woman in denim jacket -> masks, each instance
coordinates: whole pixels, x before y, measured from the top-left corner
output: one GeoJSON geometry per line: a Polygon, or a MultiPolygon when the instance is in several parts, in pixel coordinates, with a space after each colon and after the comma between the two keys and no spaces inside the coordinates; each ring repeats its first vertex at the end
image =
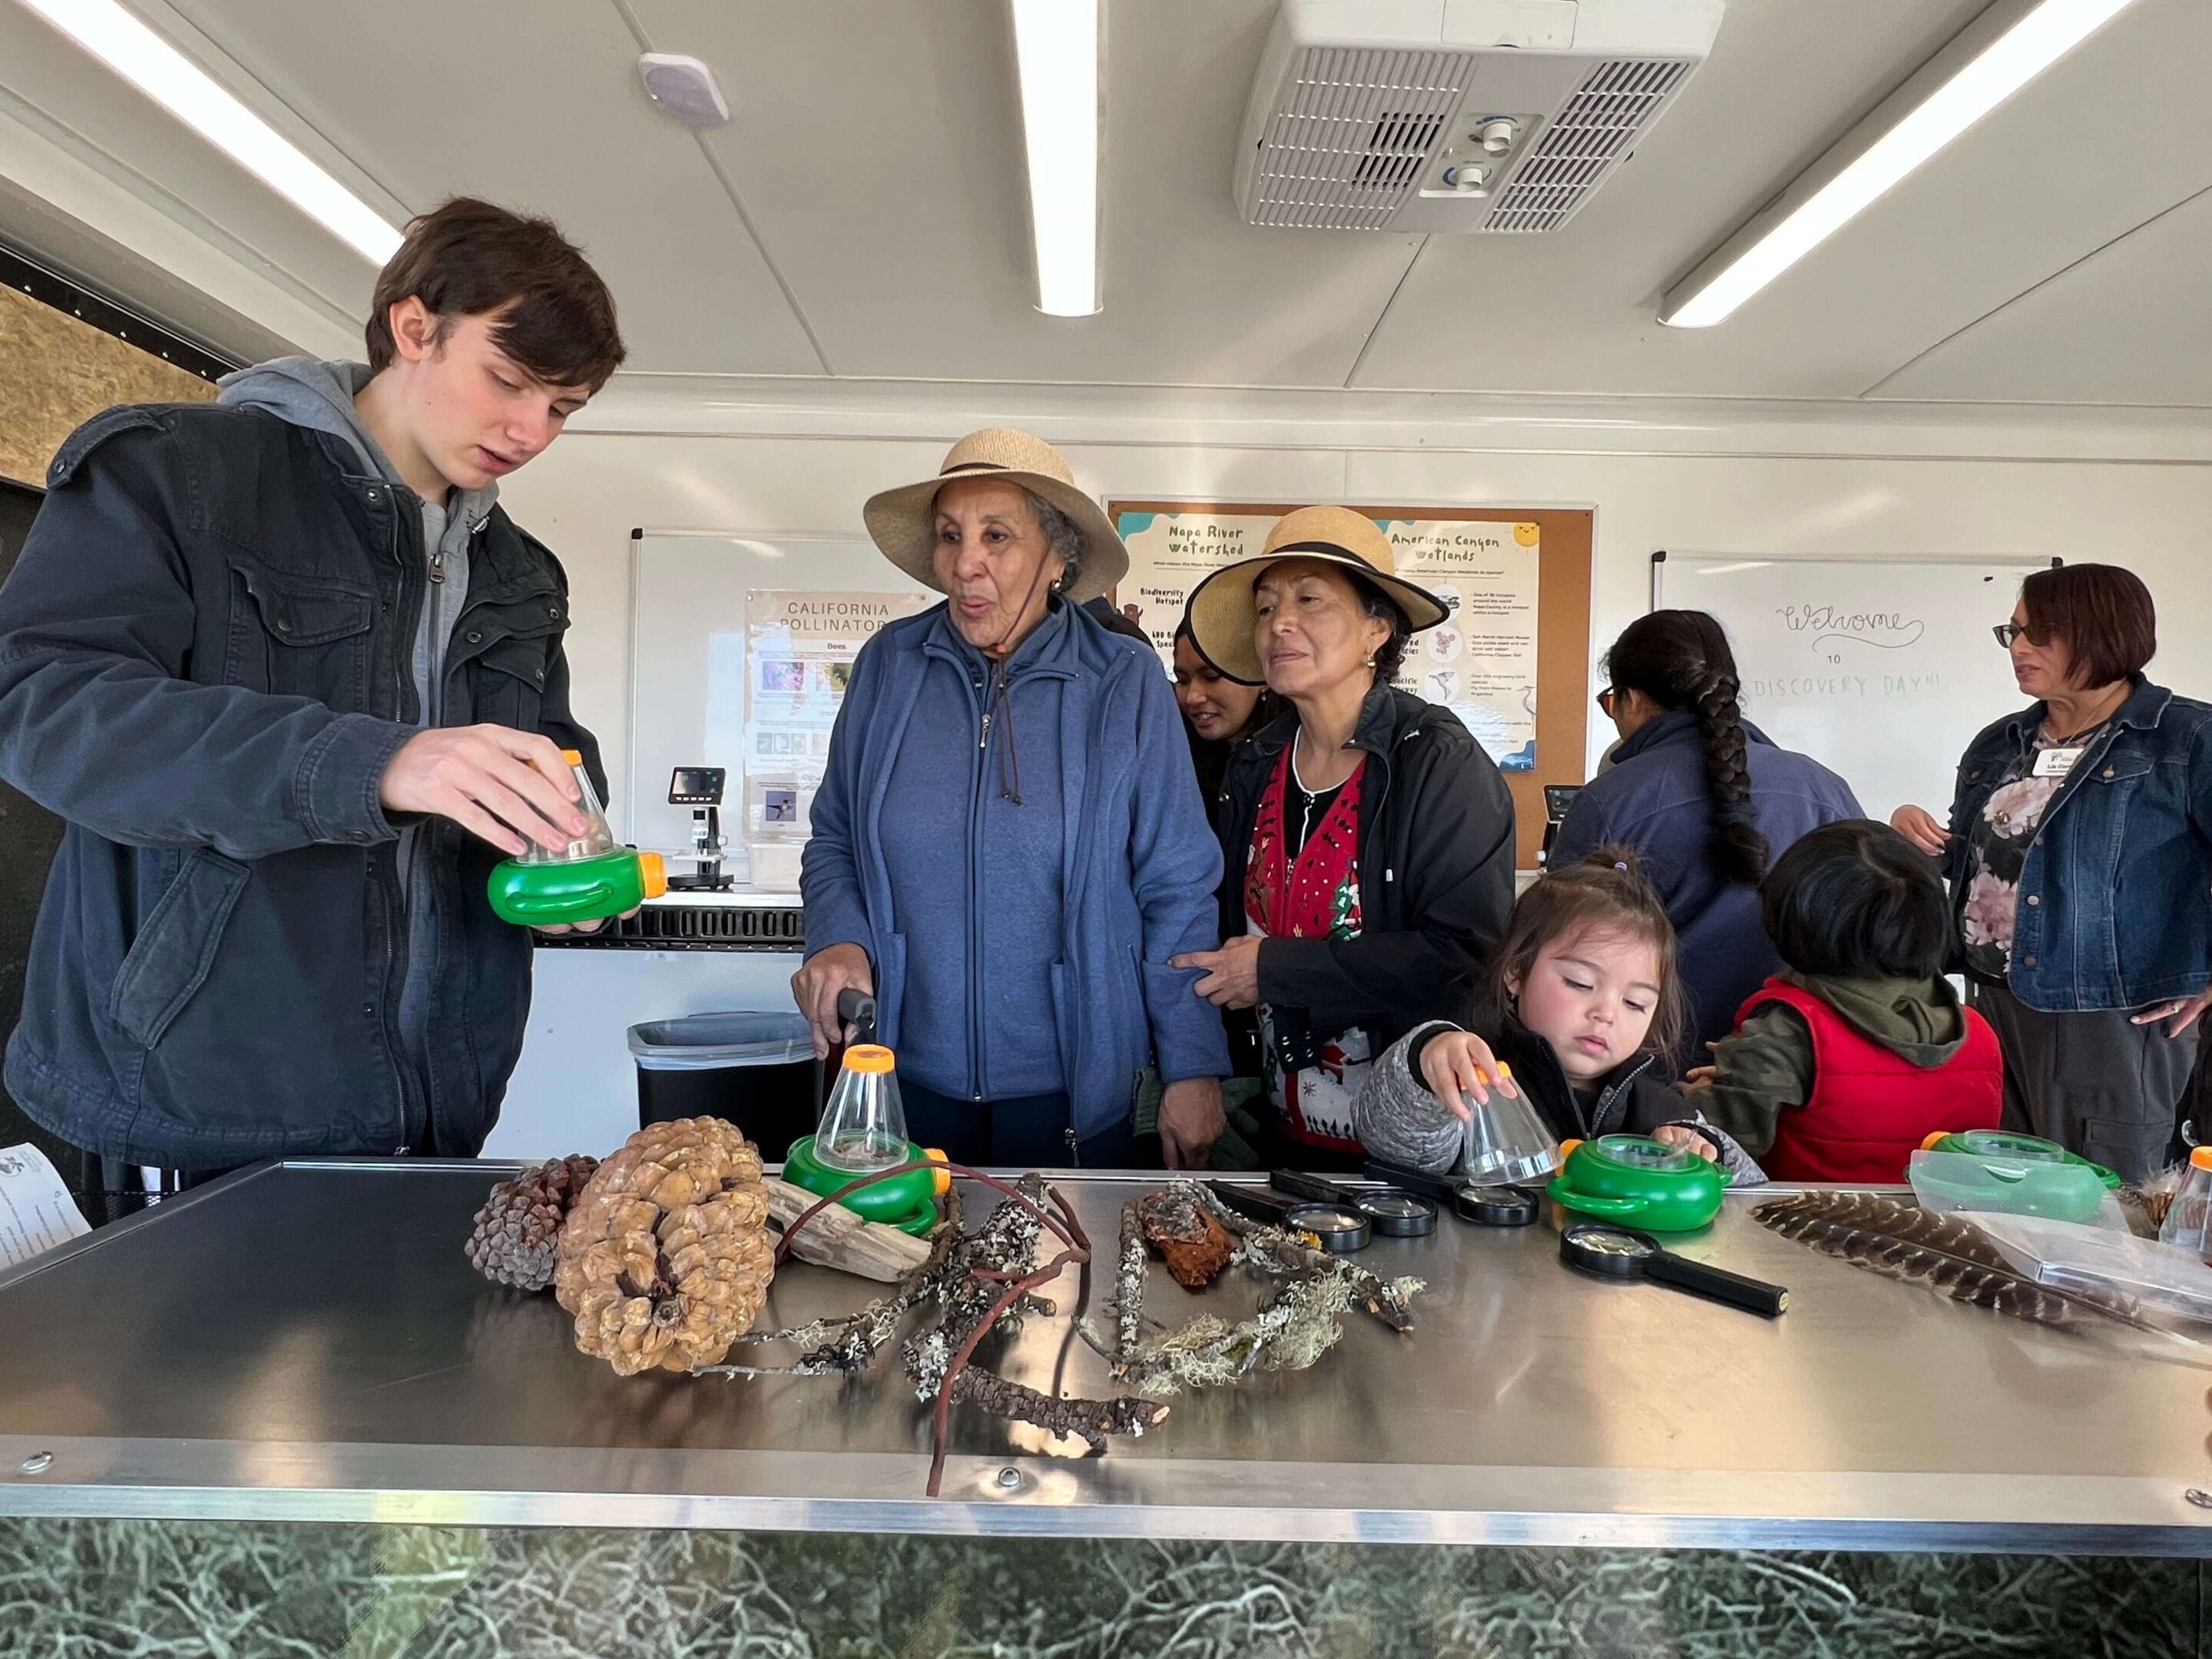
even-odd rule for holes
{"type": "Polygon", "coordinates": [[[2039,572],[2027,578],[2010,623],[1996,628],[2021,689],[2040,701],[1982,731],[1962,757],[1948,829],[1917,805],[1900,806],[1892,824],[1944,863],[1958,925],[1958,957],[2005,1051],[2005,1125],[2057,1141],[2133,1180],[2159,1169],[2172,1154],[2212,970],[2212,707],[2149,684],[2141,672],[2156,650],[2152,596],[2136,575],[2116,566],[2078,565],[2039,572]]]}

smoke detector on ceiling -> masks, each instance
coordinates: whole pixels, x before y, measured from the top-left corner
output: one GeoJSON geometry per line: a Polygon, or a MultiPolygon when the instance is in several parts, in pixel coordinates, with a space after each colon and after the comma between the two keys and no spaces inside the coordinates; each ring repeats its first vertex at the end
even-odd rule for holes
{"type": "Polygon", "coordinates": [[[1426,233],[1540,233],[1562,227],[1619,168],[1709,52],[1723,15],[1723,0],[1283,0],[1261,60],[1242,135],[1236,177],[1237,200],[1247,222],[1279,227],[1426,233]]]}
{"type": "Polygon", "coordinates": [[[709,66],[696,57],[650,52],[640,57],[637,66],[646,91],[658,109],[682,125],[702,130],[726,124],[730,118],[730,110],[709,66]]]}

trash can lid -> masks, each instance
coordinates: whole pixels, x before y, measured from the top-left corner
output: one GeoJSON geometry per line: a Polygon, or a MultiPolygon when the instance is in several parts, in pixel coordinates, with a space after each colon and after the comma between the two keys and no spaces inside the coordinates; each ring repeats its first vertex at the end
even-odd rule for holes
{"type": "Polygon", "coordinates": [[[804,1017],[795,1012],[742,1011],[696,1014],[637,1024],[628,1030],[629,1048],[639,1068],[647,1070],[700,1070],[812,1062],[815,1056],[810,1026],[804,1017]]]}

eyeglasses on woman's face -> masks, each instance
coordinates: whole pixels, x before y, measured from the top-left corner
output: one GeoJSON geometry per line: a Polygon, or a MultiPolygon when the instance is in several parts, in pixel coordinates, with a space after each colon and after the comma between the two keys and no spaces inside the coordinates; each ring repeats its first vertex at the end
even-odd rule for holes
{"type": "Polygon", "coordinates": [[[2024,638],[2031,644],[2039,644],[2027,624],[2008,622],[1993,626],[1992,632],[2001,647],[2009,651],[2015,640],[2024,638]]]}
{"type": "Polygon", "coordinates": [[[1597,692],[1595,698],[1596,704],[1607,719],[1611,719],[1613,714],[1616,692],[1613,688],[1608,687],[1597,692]]]}

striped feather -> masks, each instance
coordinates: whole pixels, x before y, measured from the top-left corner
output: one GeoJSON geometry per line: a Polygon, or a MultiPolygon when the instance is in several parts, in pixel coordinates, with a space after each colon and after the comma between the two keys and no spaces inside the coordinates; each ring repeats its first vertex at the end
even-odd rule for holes
{"type": "Polygon", "coordinates": [[[1920,1284],[1952,1299],[2061,1329],[2080,1330],[2113,1321],[2150,1331],[2125,1299],[2058,1291],[2020,1275],[1980,1231],[1961,1219],[1869,1193],[1822,1190],[1767,1201],[1753,1208],[1753,1218],[1774,1231],[1832,1256],[1900,1281],[1920,1284]]]}

